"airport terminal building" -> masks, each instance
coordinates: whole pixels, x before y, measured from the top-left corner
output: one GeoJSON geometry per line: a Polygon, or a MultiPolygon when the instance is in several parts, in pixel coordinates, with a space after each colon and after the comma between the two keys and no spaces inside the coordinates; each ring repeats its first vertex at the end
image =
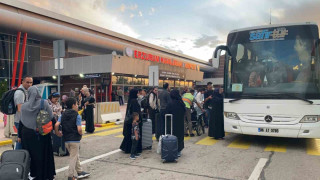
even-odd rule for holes
{"type": "Polygon", "coordinates": [[[97,101],[108,101],[111,96],[111,91],[120,86],[126,91],[131,87],[137,87],[141,88],[149,86],[148,77],[149,66],[159,66],[159,86],[166,82],[172,87],[191,87],[197,82],[202,82],[205,72],[212,72],[213,68],[208,62],[173,51],[148,43],[71,18],[27,4],[16,1],[0,0],[0,81],[7,81],[10,86],[12,82],[13,77],[17,83],[20,73],[28,74],[34,77],[35,83],[46,82],[56,82],[57,71],[54,66],[53,41],[58,40],[65,40],[66,44],[65,49],[66,53],[64,58],[63,69],[61,72],[62,93],[68,93],[72,87],[73,90],[81,88],[84,84],[95,90],[97,101]],[[17,62],[16,71],[16,77],[13,76],[15,69],[15,61],[17,62]],[[19,66],[23,66],[21,73],[19,66]]]}

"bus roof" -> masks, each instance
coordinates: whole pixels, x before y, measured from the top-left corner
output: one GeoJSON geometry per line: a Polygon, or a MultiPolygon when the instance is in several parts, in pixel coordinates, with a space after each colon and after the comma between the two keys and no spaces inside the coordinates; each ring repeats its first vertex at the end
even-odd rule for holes
{"type": "Polygon", "coordinates": [[[256,29],[270,28],[274,27],[287,26],[302,25],[318,25],[314,22],[305,22],[303,23],[295,23],[279,24],[275,24],[260,26],[256,26],[244,28],[234,30],[230,31],[230,33],[228,34],[242,31],[244,31],[256,29]]]}

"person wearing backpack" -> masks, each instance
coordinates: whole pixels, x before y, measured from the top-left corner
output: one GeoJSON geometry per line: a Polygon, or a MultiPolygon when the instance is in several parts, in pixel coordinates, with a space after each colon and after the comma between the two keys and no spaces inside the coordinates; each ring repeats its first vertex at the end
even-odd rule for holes
{"type": "Polygon", "coordinates": [[[51,119],[52,121],[53,115],[51,108],[46,100],[41,99],[41,97],[37,87],[32,85],[28,90],[28,94],[29,100],[21,106],[21,119],[19,127],[18,139],[21,139],[22,144],[22,148],[28,151],[30,155],[31,159],[30,170],[30,176],[35,178],[37,180],[42,180],[46,179],[53,180],[55,175],[55,167],[52,146],[51,136],[49,132],[53,129],[51,119]],[[38,122],[44,122],[50,125],[50,121],[51,123],[51,127],[49,126],[46,130],[44,126],[38,122]]]}
{"type": "MultiPolygon", "coordinates": [[[[17,130],[18,128],[19,130],[19,125],[21,118],[21,107],[27,100],[28,102],[28,93],[27,91],[30,86],[32,86],[33,82],[33,78],[29,76],[25,76],[22,81],[22,84],[16,90],[14,94],[14,103],[17,107],[17,110],[14,116],[14,124],[17,130]]],[[[21,149],[22,147],[21,143],[20,142],[16,142],[16,146],[15,149],[21,149]]]]}

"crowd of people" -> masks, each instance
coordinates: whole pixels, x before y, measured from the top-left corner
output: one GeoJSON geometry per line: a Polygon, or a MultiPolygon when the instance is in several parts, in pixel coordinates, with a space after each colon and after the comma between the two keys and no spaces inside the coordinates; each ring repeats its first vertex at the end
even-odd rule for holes
{"type": "MultiPolygon", "coordinates": [[[[54,179],[56,174],[53,154],[52,139],[53,134],[64,139],[66,147],[70,154],[68,180],[89,176],[91,174],[82,171],[79,159],[79,152],[80,142],[82,135],[82,121],[86,122],[85,132],[89,133],[93,133],[95,129],[93,113],[95,106],[95,100],[92,92],[87,86],[83,86],[78,95],[73,91],[70,92],[70,97],[63,95],[59,103],[61,95],[57,92],[52,93],[47,100],[43,100],[37,87],[33,86],[33,77],[27,76],[22,79],[21,90],[16,90],[14,96],[14,101],[17,106],[17,111],[15,115],[15,125],[18,130],[18,139],[15,149],[25,149],[30,153],[31,161],[30,177],[37,179],[54,179]],[[53,133],[43,134],[39,134],[37,123],[38,114],[40,110],[45,111],[51,120],[54,128],[53,133]]],[[[133,159],[139,157],[142,150],[142,118],[152,119],[152,133],[156,138],[159,141],[161,135],[165,135],[165,114],[172,114],[173,121],[172,134],[176,136],[178,140],[178,156],[181,157],[181,152],[184,148],[184,137],[194,137],[191,121],[191,109],[195,109],[198,113],[206,113],[205,124],[209,129],[208,135],[216,139],[223,139],[224,135],[223,118],[223,89],[216,87],[213,90],[212,83],[207,83],[207,89],[201,89],[197,90],[185,88],[182,92],[174,89],[170,90],[169,84],[165,83],[161,89],[154,87],[148,91],[134,88],[130,90],[123,129],[123,134],[124,138],[121,144],[120,149],[127,153],[131,153],[130,158],[133,159]]],[[[119,87],[116,94],[123,97],[123,91],[119,87]]],[[[123,98],[119,98],[120,105],[124,104],[123,98]]],[[[170,129],[168,122],[167,129],[170,129]]]]}
{"type": "Polygon", "coordinates": [[[74,91],[69,94],[73,97],[62,96],[61,102],[59,102],[60,94],[57,92],[52,93],[47,100],[43,100],[37,87],[33,86],[33,78],[29,76],[25,76],[22,81],[22,85],[18,87],[22,90],[16,90],[14,96],[14,102],[17,107],[17,111],[14,116],[15,120],[15,125],[18,130],[18,138],[15,149],[24,149],[28,151],[31,157],[30,172],[30,179],[39,180],[53,180],[56,174],[53,154],[52,137],[54,135],[62,137],[70,154],[68,180],[78,179],[89,176],[89,173],[82,171],[79,159],[79,148],[82,135],[82,121],[86,120],[86,133],[94,133],[93,111],[95,100],[90,90],[85,85],[79,92],[78,98],[74,91]],[[40,110],[45,112],[49,119],[50,118],[53,125],[51,133],[44,134],[40,134],[37,120],[40,110]],[[60,129],[60,125],[62,125],[62,129],[60,129]]]}
{"type": "Polygon", "coordinates": [[[123,134],[124,138],[119,149],[126,153],[131,153],[130,158],[134,159],[139,156],[142,151],[142,142],[140,137],[142,136],[142,128],[143,124],[142,119],[145,118],[151,119],[152,123],[152,133],[156,138],[159,141],[160,136],[165,134],[165,114],[172,114],[173,121],[172,134],[176,136],[178,140],[178,156],[179,158],[184,147],[184,137],[194,137],[191,119],[191,109],[194,109],[199,116],[203,112],[205,115],[205,125],[208,129],[208,136],[212,137],[218,140],[224,139],[223,105],[223,89],[217,86],[213,89],[212,83],[210,81],[207,85],[207,89],[203,88],[197,90],[186,88],[181,92],[175,89],[171,90],[168,83],[165,83],[161,89],[155,87],[151,88],[147,94],[145,90],[139,89],[132,89],[130,90],[123,130],[123,134]]]}

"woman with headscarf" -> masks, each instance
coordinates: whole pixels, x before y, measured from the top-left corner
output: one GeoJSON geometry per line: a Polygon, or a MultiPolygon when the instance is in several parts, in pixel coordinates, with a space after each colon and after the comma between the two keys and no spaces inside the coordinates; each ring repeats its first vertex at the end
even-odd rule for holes
{"type": "MultiPolygon", "coordinates": [[[[40,135],[36,130],[36,121],[38,114],[40,110],[41,97],[37,87],[33,86],[28,89],[28,93],[29,101],[28,101],[22,105],[21,110],[22,115],[19,127],[19,137],[22,141],[22,148],[28,150],[31,158],[31,163],[30,172],[31,177],[35,177],[35,180],[44,180],[48,179],[50,180],[54,179],[55,174],[55,167],[53,154],[51,137],[50,133],[46,135],[40,135]]],[[[51,119],[53,117],[51,108],[46,100],[44,100],[43,110],[47,111],[51,119]]]]}
{"type": "Polygon", "coordinates": [[[57,91],[56,93],[52,93],[49,97],[48,99],[48,103],[51,108],[53,112],[53,114],[55,121],[57,121],[59,116],[61,116],[62,108],[58,101],[59,101],[60,95],[57,91]]]}
{"type": "MultiPolygon", "coordinates": [[[[126,118],[124,123],[123,130],[123,134],[124,138],[120,147],[120,149],[126,153],[130,153],[131,151],[132,141],[131,136],[132,130],[132,113],[135,112],[139,114],[140,120],[139,126],[140,130],[140,137],[143,137],[142,136],[142,125],[141,108],[139,104],[137,99],[138,97],[138,91],[137,89],[133,89],[131,90],[130,91],[129,98],[127,106],[126,115],[125,117],[129,117],[127,120],[126,118]]],[[[141,138],[138,140],[137,153],[141,153],[142,151],[142,143],[141,138]]]]}
{"type": "MultiPolygon", "coordinates": [[[[174,90],[170,92],[171,102],[167,105],[166,110],[166,114],[172,114],[173,116],[173,132],[171,133],[177,137],[178,141],[178,155],[180,158],[181,154],[182,149],[183,151],[184,145],[184,117],[186,109],[185,105],[180,95],[178,90],[174,90]]],[[[170,130],[171,124],[169,120],[167,123],[167,133],[169,133],[171,129],[170,130]]]]}
{"type": "Polygon", "coordinates": [[[210,102],[212,107],[211,112],[212,116],[210,116],[209,128],[208,132],[208,136],[212,137],[216,139],[223,139],[225,135],[224,129],[224,125],[223,106],[223,89],[219,88],[221,89],[215,89],[214,92],[212,100],[210,102]]]}

